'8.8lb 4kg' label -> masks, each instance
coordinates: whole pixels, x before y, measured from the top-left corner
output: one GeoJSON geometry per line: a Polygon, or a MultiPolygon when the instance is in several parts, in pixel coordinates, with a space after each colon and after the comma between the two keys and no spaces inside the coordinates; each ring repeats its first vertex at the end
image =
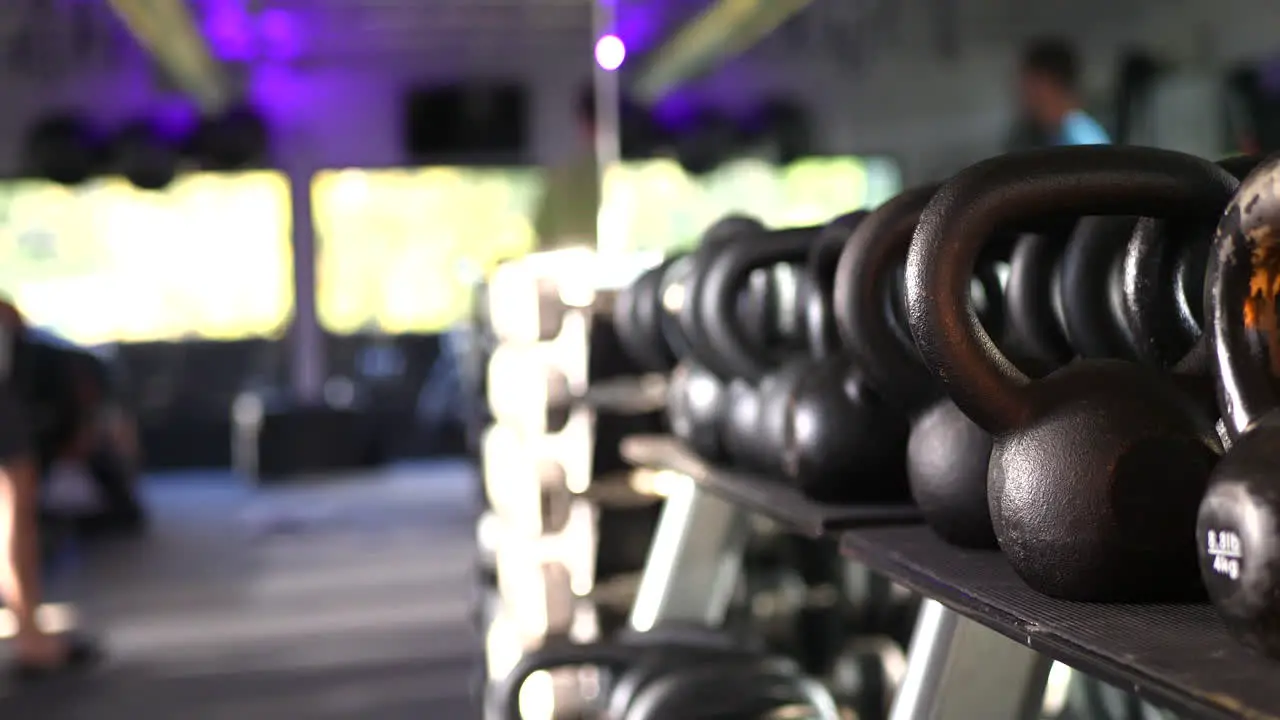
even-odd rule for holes
{"type": "Polygon", "coordinates": [[[1235,531],[1225,530],[1214,530],[1210,529],[1207,533],[1207,554],[1213,558],[1212,568],[1215,573],[1228,577],[1232,580],[1238,580],[1240,575],[1242,558],[1242,546],[1239,535],[1235,531]]]}

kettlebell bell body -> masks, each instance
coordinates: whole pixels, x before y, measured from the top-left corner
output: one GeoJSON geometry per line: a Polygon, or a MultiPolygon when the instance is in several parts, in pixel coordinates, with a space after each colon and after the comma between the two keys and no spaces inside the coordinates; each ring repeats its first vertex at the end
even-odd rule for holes
{"type": "Polygon", "coordinates": [[[947,182],[924,210],[908,255],[907,297],[911,330],[925,362],[965,414],[995,437],[988,476],[989,508],[998,542],[1016,572],[1036,590],[1064,599],[1094,601],[1155,601],[1188,598],[1201,594],[1191,540],[1195,503],[1219,450],[1213,418],[1203,415],[1166,374],[1117,360],[1079,361],[1034,381],[1013,366],[970,315],[965,289],[980,248],[996,229],[1039,215],[1129,215],[1183,218],[1215,217],[1230,199],[1237,181],[1217,166],[1189,155],[1155,149],[1094,146],[1048,149],[999,157],[973,165],[947,182]]]}
{"type": "Polygon", "coordinates": [[[716,461],[725,455],[720,429],[721,417],[726,406],[726,390],[722,381],[707,368],[692,360],[681,360],[671,372],[667,390],[667,407],[668,423],[674,436],[679,439],[706,460],[716,461]]]}
{"type": "Polygon", "coordinates": [[[1206,478],[1217,459],[1217,439],[1212,420],[1166,376],[1125,361],[1098,360],[1072,364],[1039,381],[1029,415],[1017,432],[998,434],[993,445],[988,483],[989,505],[994,531],[1007,558],[1028,584],[1046,594],[1067,599],[1132,602],[1187,599],[1201,596],[1198,580],[1190,573],[1191,545],[1189,532],[1206,478]]]}
{"type": "Polygon", "coordinates": [[[868,376],[845,354],[820,361],[806,370],[795,387],[787,420],[788,426],[783,455],[784,470],[789,481],[815,500],[837,504],[906,502],[909,498],[905,475],[905,450],[908,432],[907,419],[882,395],[868,376]]]}

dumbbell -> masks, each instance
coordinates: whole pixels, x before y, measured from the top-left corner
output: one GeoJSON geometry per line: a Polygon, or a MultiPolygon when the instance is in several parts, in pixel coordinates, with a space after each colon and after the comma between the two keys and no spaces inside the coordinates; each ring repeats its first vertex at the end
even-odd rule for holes
{"type": "Polygon", "coordinates": [[[597,512],[588,502],[576,500],[570,504],[565,523],[559,531],[552,534],[530,535],[505,527],[497,549],[497,579],[502,596],[512,603],[513,610],[526,613],[532,633],[543,633],[565,627],[573,598],[589,593],[593,585],[598,545],[596,524],[597,512]]]}
{"type": "Polygon", "coordinates": [[[530,344],[507,344],[495,349],[488,366],[489,407],[497,421],[530,433],[559,434],[583,410],[590,410],[599,433],[611,440],[622,435],[662,431],[666,386],[660,376],[642,374],[642,369],[626,357],[611,318],[599,314],[585,319],[575,315],[566,320],[566,330],[553,341],[530,344]],[[590,325],[584,337],[578,326],[584,322],[590,325]]]}
{"type": "Polygon", "coordinates": [[[589,379],[588,318],[581,313],[570,313],[564,321],[565,330],[553,340],[535,343],[504,343],[496,348],[490,357],[486,371],[488,406],[496,422],[514,427],[529,433],[559,433],[569,421],[576,404],[574,400],[586,394],[589,379]]]}
{"type": "Polygon", "coordinates": [[[658,497],[634,490],[632,480],[648,472],[631,469],[614,472],[588,480],[582,488],[572,488],[563,465],[538,453],[539,448],[556,447],[557,438],[523,438],[513,429],[494,425],[486,434],[483,457],[486,493],[495,512],[505,524],[528,537],[560,532],[567,520],[570,506],[577,495],[590,502],[600,510],[600,523],[607,535],[620,531],[619,545],[627,546],[642,543],[645,548],[656,519],[658,497]],[[638,515],[641,525],[638,530],[631,530],[630,515],[638,515]]]}
{"type": "Polygon", "coordinates": [[[499,341],[529,343],[551,340],[561,334],[566,316],[573,310],[588,308],[595,302],[598,259],[592,250],[574,248],[534,254],[502,264],[493,273],[488,282],[487,292],[488,324],[499,341]]]}
{"type": "MultiPolygon", "coordinates": [[[[600,638],[598,612],[593,603],[578,598],[574,603],[572,619],[566,631],[547,636],[532,637],[522,632],[510,609],[499,600],[488,625],[483,628],[484,648],[481,677],[475,693],[484,708],[489,708],[503,681],[525,654],[535,652],[545,645],[550,645],[597,642],[600,638]]],[[[538,704],[535,717],[580,717],[592,693],[588,690],[598,683],[589,673],[575,672],[574,668],[561,668],[538,674],[536,688],[532,682],[525,688],[521,699],[538,704]]],[[[494,715],[490,709],[482,715],[488,719],[494,715]]]]}
{"type": "MultiPolygon", "coordinates": [[[[482,464],[486,495],[490,506],[506,528],[517,534],[530,537],[559,532],[567,521],[569,508],[572,498],[564,465],[540,450],[556,449],[567,439],[560,437],[525,437],[519,431],[503,425],[494,425],[487,430],[482,441],[482,464]]],[[[571,457],[573,453],[562,453],[571,457]]]]}
{"type": "Polygon", "coordinates": [[[481,586],[496,586],[496,555],[502,529],[502,521],[493,511],[486,511],[481,513],[476,524],[476,537],[477,551],[476,566],[477,580],[481,586]]]}

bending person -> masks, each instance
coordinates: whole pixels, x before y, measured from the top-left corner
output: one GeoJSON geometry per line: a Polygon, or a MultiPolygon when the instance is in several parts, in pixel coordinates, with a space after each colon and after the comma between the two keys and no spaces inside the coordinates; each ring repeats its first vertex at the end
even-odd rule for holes
{"type": "Polygon", "coordinates": [[[92,665],[99,655],[96,645],[84,638],[46,633],[38,624],[37,613],[42,598],[39,517],[39,473],[29,415],[19,391],[21,373],[16,372],[19,343],[23,330],[22,318],[10,303],[0,301],[0,598],[13,617],[15,670],[20,677],[36,677],[92,665]]]}

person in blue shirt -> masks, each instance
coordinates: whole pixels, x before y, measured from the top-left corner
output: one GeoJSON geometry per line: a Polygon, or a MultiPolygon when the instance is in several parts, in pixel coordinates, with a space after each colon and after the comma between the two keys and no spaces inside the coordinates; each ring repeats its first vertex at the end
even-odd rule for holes
{"type": "Polygon", "coordinates": [[[1043,38],[1028,44],[1023,52],[1019,69],[1019,94],[1022,111],[1037,126],[1040,136],[1052,145],[1078,145],[1107,144],[1111,142],[1109,135],[1095,119],[1085,112],[1078,91],[1079,73],[1077,56],[1071,44],[1064,40],[1055,38],[1043,38]]]}

